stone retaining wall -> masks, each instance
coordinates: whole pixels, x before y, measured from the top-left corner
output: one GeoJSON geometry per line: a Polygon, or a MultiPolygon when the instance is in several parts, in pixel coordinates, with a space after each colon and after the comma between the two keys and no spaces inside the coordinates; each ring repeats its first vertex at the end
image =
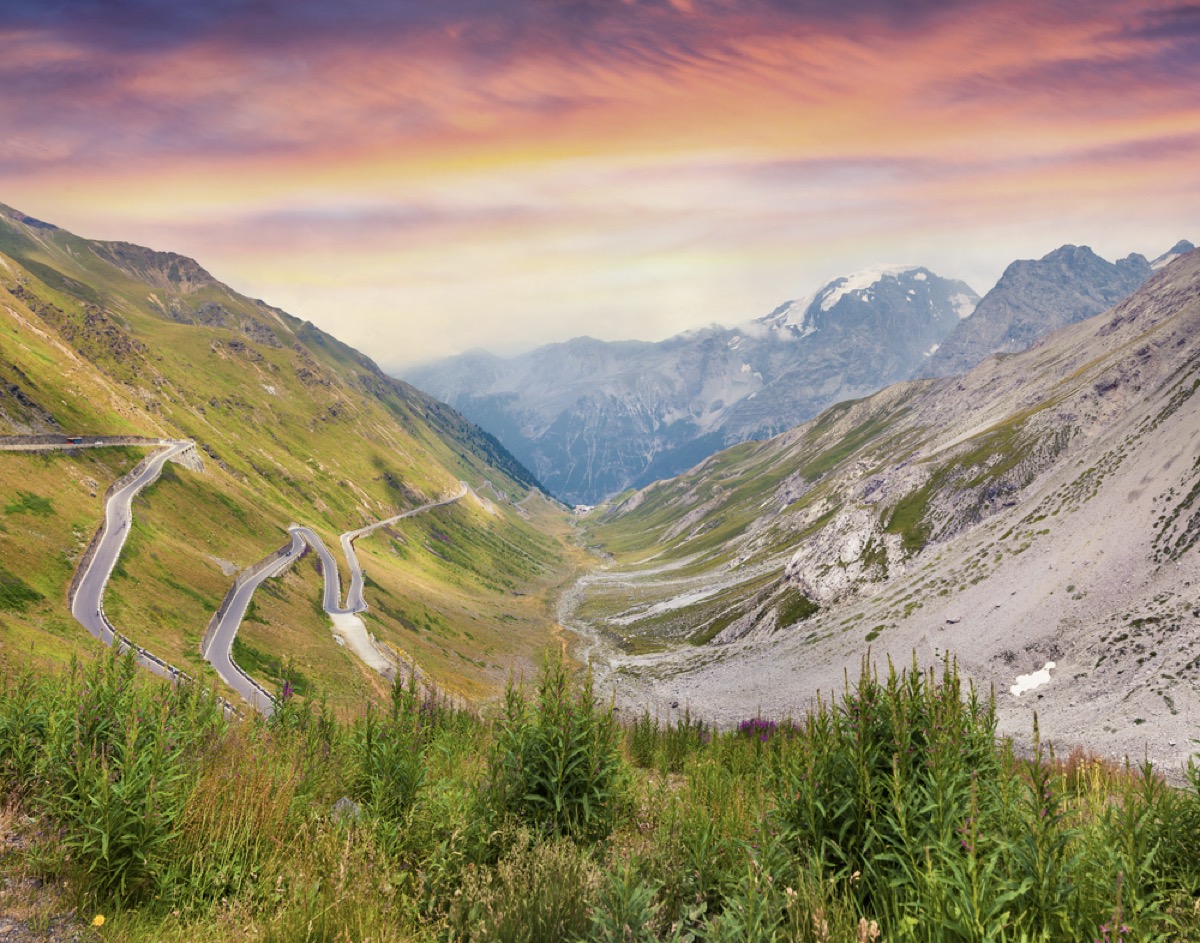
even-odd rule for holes
{"type": "MultiPolygon", "coordinates": [[[[32,434],[30,435],[10,435],[0,436],[0,450],[20,450],[27,447],[61,447],[73,445],[65,434],[32,434]]],[[[170,440],[137,436],[108,436],[87,435],[79,437],[82,441],[76,444],[82,447],[113,446],[125,445],[136,446],[152,446],[168,444],[170,440]]]]}

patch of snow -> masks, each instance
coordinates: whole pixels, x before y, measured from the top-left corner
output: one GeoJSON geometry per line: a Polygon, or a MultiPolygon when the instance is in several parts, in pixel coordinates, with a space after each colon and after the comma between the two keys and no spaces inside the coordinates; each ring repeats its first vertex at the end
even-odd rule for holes
{"type": "Polygon", "coordinates": [[[1051,661],[1046,663],[1042,669],[1027,675],[1021,675],[1017,677],[1016,682],[1010,689],[1014,697],[1018,697],[1027,692],[1048,683],[1051,679],[1050,671],[1056,667],[1056,663],[1051,661]]]}
{"type": "Polygon", "coordinates": [[[740,347],[742,340],[742,336],[736,335],[729,341],[728,345],[729,349],[734,350],[738,349],[740,347]]]}
{"type": "Polygon", "coordinates": [[[738,326],[741,333],[753,336],[763,336],[762,331],[774,332],[782,338],[794,337],[796,329],[803,329],[807,312],[819,293],[818,291],[806,297],[788,301],[780,305],[768,315],[738,326]],[[783,328],[792,328],[785,334],[778,334],[783,328]]]}
{"type": "Polygon", "coordinates": [[[968,296],[962,293],[958,293],[950,297],[950,301],[955,311],[960,319],[966,319],[974,312],[976,305],[968,296]]]}
{"type": "Polygon", "coordinates": [[[747,374],[751,372],[751,365],[747,363],[743,363],[740,368],[740,372],[743,374],[747,374]]]}
{"type": "MultiPolygon", "coordinates": [[[[894,278],[901,274],[912,271],[920,266],[904,265],[883,265],[865,269],[848,276],[836,279],[826,285],[818,294],[821,299],[821,310],[826,312],[832,309],[840,300],[851,292],[868,290],[886,277],[894,278]]],[[[869,297],[865,300],[874,300],[869,297]]]]}
{"type": "Polygon", "coordinates": [[[1169,264],[1185,253],[1172,253],[1160,257],[1152,262],[1151,265],[1152,270],[1157,271],[1169,264]]]}
{"type": "Polygon", "coordinates": [[[276,389],[273,385],[267,384],[261,384],[262,388],[268,393],[273,396],[278,395],[276,389]]]}
{"type": "Polygon", "coordinates": [[[927,280],[927,276],[925,272],[919,271],[915,272],[913,276],[914,280],[923,281],[927,280]]]}
{"type": "Polygon", "coordinates": [[[788,327],[799,330],[799,337],[807,336],[817,329],[806,316],[808,310],[815,300],[819,291],[804,298],[791,301],[777,309],[772,315],[762,321],[774,328],[788,327]]]}
{"type": "Polygon", "coordinates": [[[924,356],[929,357],[936,353],[940,347],[939,343],[933,343],[929,350],[925,352],[924,356]]]}

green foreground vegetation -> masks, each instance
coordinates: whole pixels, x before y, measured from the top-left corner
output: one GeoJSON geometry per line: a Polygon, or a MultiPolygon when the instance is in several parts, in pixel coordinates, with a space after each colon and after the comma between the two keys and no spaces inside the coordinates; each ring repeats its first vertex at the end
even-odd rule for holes
{"type": "Polygon", "coordinates": [[[108,653],[55,679],[6,672],[0,689],[0,791],[6,832],[0,910],[46,926],[74,907],[83,938],[111,940],[462,941],[799,941],[1168,940],[1200,938],[1200,770],[1191,766],[1187,788],[1169,787],[1149,765],[1121,768],[1077,753],[1064,760],[1041,748],[1025,759],[995,737],[994,704],[963,688],[952,663],[929,673],[864,670],[859,682],[797,722],[752,719],[721,733],[687,718],[666,726],[647,715],[625,724],[558,660],[550,657],[533,686],[511,684],[496,716],[485,719],[411,685],[394,687],[390,705],[342,723],[330,712],[286,698],[271,720],[227,721],[209,691],[150,680],[127,658],[108,653]]]}

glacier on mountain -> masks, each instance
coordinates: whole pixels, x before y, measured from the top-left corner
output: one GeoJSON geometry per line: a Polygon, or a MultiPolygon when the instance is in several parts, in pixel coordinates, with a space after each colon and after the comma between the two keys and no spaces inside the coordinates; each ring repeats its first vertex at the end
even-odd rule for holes
{"type": "Polygon", "coordinates": [[[886,277],[896,277],[905,273],[918,271],[921,267],[909,265],[883,265],[864,269],[853,274],[836,279],[827,284],[818,295],[822,298],[820,307],[822,311],[828,312],[846,295],[855,291],[867,291],[886,277]]]}

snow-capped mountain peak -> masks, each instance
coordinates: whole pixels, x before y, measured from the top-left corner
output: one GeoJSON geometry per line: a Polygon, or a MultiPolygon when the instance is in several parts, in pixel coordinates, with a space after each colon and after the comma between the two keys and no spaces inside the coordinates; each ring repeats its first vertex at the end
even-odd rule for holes
{"type": "Polygon", "coordinates": [[[912,306],[919,302],[932,305],[940,310],[952,310],[959,319],[970,315],[978,298],[965,284],[943,280],[923,266],[905,265],[878,265],[829,281],[811,295],[782,304],[768,315],[753,322],[754,327],[786,332],[794,338],[802,339],[815,333],[829,323],[828,317],[842,317],[834,311],[845,298],[870,306],[877,305],[882,295],[894,296],[912,306]]]}
{"type": "Polygon", "coordinates": [[[1152,261],[1150,264],[1152,270],[1156,271],[1166,266],[1182,255],[1194,250],[1197,247],[1187,240],[1180,240],[1178,243],[1165,253],[1152,261]]]}
{"type": "Polygon", "coordinates": [[[820,307],[822,311],[828,312],[844,297],[854,292],[867,292],[884,279],[890,277],[895,278],[905,273],[923,274],[922,267],[909,265],[882,265],[864,269],[850,275],[841,277],[830,282],[815,296],[820,299],[820,307]]]}
{"type": "Polygon", "coordinates": [[[820,294],[820,290],[802,298],[789,301],[784,303],[765,316],[754,320],[751,324],[765,326],[775,330],[787,328],[799,336],[804,336],[816,330],[815,326],[807,322],[806,313],[820,294]]]}

